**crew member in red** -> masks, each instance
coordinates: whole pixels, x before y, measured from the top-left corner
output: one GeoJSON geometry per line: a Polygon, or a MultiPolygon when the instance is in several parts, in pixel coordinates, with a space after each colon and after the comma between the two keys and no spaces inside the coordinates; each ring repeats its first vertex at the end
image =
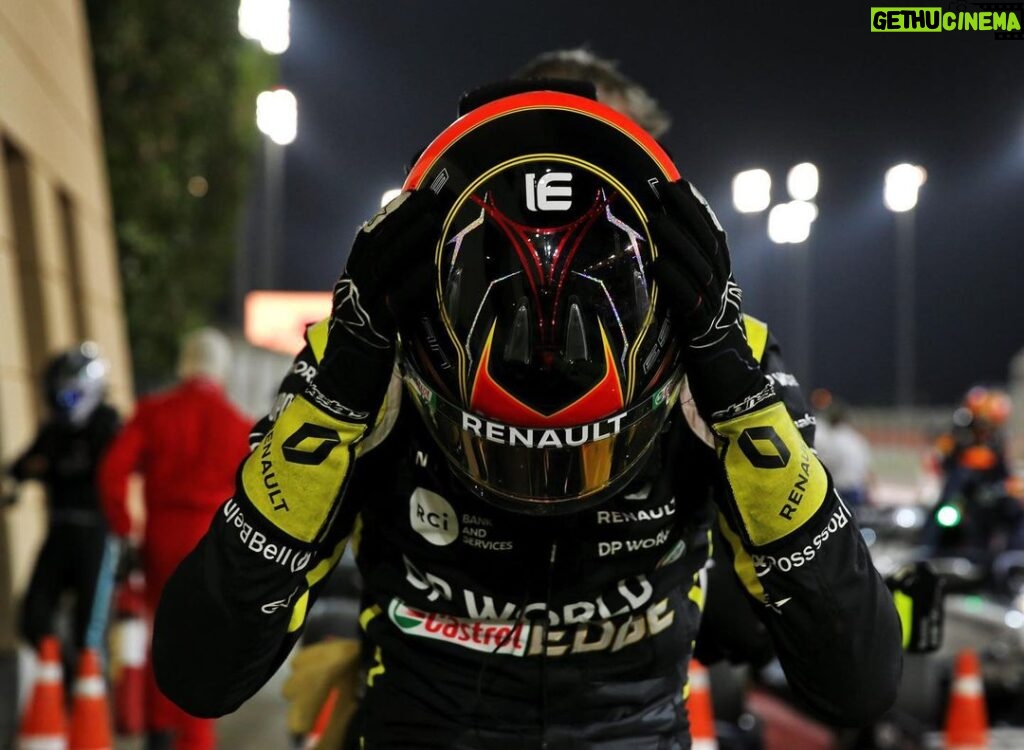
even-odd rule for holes
{"type": "MultiPolygon", "coordinates": [[[[133,524],[127,505],[128,479],[135,472],[144,478],[145,520],[141,549],[147,585],[149,612],[154,612],[166,580],[206,531],[217,508],[233,494],[234,468],[248,453],[248,436],[251,423],[226,397],[222,386],[229,370],[231,349],[223,334],[206,327],[189,334],[184,340],[178,368],[180,383],[171,389],[139,401],[133,417],[113,442],[102,460],[98,477],[101,498],[113,532],[124,537],[132,536],[133,524]]],[[[212,750],[216,745],[213,721],[188,715],[163,696],[147,668],[147,750],[212,750]]]]}

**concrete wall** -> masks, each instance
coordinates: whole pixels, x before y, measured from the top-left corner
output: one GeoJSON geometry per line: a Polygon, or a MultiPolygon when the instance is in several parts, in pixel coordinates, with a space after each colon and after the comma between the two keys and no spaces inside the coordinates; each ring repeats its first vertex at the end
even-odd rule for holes
{"type": "MultiPolygon", "coordinates": [[[[112,401],[126,414],[131,404],[132,387],[102,136],[84,8],[80,0],[8,0],[0,3],[0,250],[0,462],[7,464],[30,442],[42,415],[38,382],[42,366],[51,355],[86,338],[96,340],[112,366],[112,401]]],[[[17,601],[25,585],[45,524],[45,508],[39,488],[26,488],[16,506],[0,513],[0,534],[6,534],[6,555],[0,543],[0,591],[17,601]]],[[[13,602],[0,600],[0,648],[12,638],[13,602]]]]}

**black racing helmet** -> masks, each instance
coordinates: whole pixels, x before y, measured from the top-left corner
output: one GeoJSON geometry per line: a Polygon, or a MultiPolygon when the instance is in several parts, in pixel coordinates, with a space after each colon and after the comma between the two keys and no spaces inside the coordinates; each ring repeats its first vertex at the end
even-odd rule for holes
{"type": "Polygon", "coordinates": [[[57,419],[77,427],[84,425],[95,410],[104,400],[108,386],[108,364],[101,358],[99,348],[94,342],[88,341],[55,356],[48,364],[43,377],[46,400],[57,419]]]}
{"type": "Polygon", "coordinates": [[[649,268],[658,251],[647,230],[648,217],[661,210],[657,187],[680,176],[659,143],[627,117],[586,97],[555,91],[531,91],[488,101],[459,118],[428,146],[410,170],[404,189],[430,188],[439,196],[446,219],[435,251],[434,308],[401,326],[401,360],[406,384],[425,423],[457,475],[476,495],[505,509],[529,513],[562,513],[589,509],[623,488],[639,471],[677,399],[682,377],[679,348],[667,310],[649,268]]]}

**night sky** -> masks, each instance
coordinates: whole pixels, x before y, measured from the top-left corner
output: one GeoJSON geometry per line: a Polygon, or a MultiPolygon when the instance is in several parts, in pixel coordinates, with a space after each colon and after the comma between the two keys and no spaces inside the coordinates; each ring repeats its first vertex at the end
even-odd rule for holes
{"type": "MultiPolygon", "coordinates": [[[[448,0],[292,0],[292,46],[281,59],[281,78],[299,100],[299,137],[285,152],[282,243],[275,262],[275,285],[284,289],[330,289],[356,229],[376,208],[384,189],[400,185],[407,160],[454,118],[457,97],[467,88],[503,77],[543,50],[585,44],[646,86],[676,120],[665,141],[684,175],[703,190],[729,233],[736,277],[745,290],[745,310],[767,320],[795,364],[802,364],[796,295],[801,246],[773,245],[766,236],[766,215],[740,215],[731,207],[730,179],[740,169],[764,167],[773,177],[773,203],[786,201],[785,173],[794,163],[811,160],[821,169],[820,214],[808,242],[812,355],[802,379],[812,387],[824,385],[855,404],[885,404],[894,399],[895,218],[882,204],[883,172],[898,161],[918,162],[929,171],[916,213],[916,395],[920,403],[952,402],[973,382],[1004,382],[1010,357],[1024,346],[1022,255],[1024,239],[1024,41],[995,41],[990,31],[925,34],[870,34],[870,3],[532,1],[471,3],[448,0]]],[[[256,253],[258,220],[251,220],[246,238],[256,253]]],[[[252,210],[260,212],[259,161],[252,210]]]]}

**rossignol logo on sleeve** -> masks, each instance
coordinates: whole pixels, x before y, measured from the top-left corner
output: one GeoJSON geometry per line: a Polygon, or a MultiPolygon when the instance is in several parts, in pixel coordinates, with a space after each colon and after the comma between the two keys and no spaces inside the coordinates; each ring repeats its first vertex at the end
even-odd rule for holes
{"type": "Polygon", "coordinates": [[[783,573],[787,573],[804,565],[814,559],[827,541],[838,532],[847,526],[851,518],[850,512],[841,502],[823,528],[818,531],[808,544],[787,554],[773,555],[752,554],[752,561],[757,577],[762,577],[773,570],[777,570],[783,573]]]}
{"type": "Polygon", "coordinates": [[[267,541],[266,535],[256,530],[248,523],[238,503],[232,499],[223,506],[223,512],[226,524],[235,526],[239,531],[238,536],[242,543],[249,551],[281,566],[289,570],[293,573],[298,573],[307,567],[311,558],[311,551],[298,552],[289,546],[267,541]]]}
{"type": "Polygon", "coordinates": [[[493,421],[471,414],[462,412],[462,429],[482,439],[503,445],[531,448],[552,448],[575,447],[605,439],[618,434],[622,428],[622,422],[626,415],[622,413],[600,421],[584,425],[564,428],[520,428],[493,421]]]}

